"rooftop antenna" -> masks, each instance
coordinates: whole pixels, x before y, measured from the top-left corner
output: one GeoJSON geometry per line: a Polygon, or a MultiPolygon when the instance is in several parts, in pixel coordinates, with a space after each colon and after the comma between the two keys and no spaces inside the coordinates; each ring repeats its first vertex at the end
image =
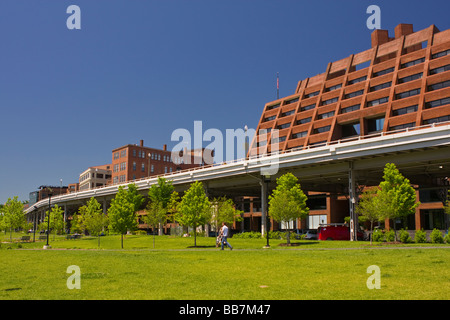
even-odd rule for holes
{"type": "Polygon", "coordinates": [[[279,74],[277,71],[277,99],[279,99],[279,74]]]}

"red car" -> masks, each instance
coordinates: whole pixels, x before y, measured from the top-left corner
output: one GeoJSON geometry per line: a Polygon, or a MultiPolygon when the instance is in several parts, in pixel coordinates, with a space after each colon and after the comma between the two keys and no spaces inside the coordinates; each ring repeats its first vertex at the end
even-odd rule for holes
{"type": "MultiPolygon", "coordinates": [[[[329,224],[327,225],[320,225],[318,229],[318,239],[321,240],[350,240],[350,229],[348,225],[342,224],[329,224]]],[[[357,236],[358,240],[364,240],[364,234],[362,231],[358,231],[357,236]]]]}

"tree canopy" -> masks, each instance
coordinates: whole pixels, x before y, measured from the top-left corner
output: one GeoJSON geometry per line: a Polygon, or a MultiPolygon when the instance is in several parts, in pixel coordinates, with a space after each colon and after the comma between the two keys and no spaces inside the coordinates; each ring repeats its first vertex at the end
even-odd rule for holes
{"type": "MultiPolygon", "coordinates": [[[[277,178],[277,186],[269,197],[269,209],[268,211],[271,218],[280,223],[288,223],[293,220],[299,218],[301,219],[306,217],[309,213],[309,209],[306,204],[307,197],[302,190],[297,178],[291,173],[287,173],[277,178]]],[[[287,240],[288,245],[290,242],[289,231],[288,233],[287,240]]]]}
{"type": "Polygon", "coordinates": [[[181,201],[177,207],[176,219],[181,225],[186,226],[192,227],[194,230],[194,246],[196,246],[196,231],[197,227],[207,223],[211,220],[211,204],[206,195],[202,183],[198,181],[192,183],[189,189],[185,193],[182,198],[181,201]]]}

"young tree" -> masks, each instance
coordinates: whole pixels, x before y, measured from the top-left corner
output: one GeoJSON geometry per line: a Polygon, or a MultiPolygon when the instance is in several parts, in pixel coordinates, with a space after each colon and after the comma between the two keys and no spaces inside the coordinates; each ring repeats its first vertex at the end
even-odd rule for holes
{"type": "Polygon", "coordinates": [[[185,226],[193,227],[194,231],[194,246],[196,246],[196,237],[197,227],[206,223],[211,220],[211,205],[206,195],[201,182],[197,181],[192,183],[190,187],[183,196],[181,201],[177,208],[176,220],[181,224],[185,226]]]}
{"type": "MultiPolygon", "coordinates": [[[[291,173],[286,173],[277,179],[277,186],[269,197],[269,206],[268,211],[270,216],[276,221],[280,223],[285,222],[286,224],[295,219],[304,218],[309,214],[309,209],[306,204],[307,197],[302,190],[297,178],[291,173]]],[[[287,244],[290,244],[290,233],[288,229],[287,238],[287,244]]]]}
{"type": "Polygon", "coordinates": [[[153,248],[155,248],[155,232],[156,228],[157,228],[165,223],[167,219],[167,208],[164,208],[163,204],[160,202],[149,202],[147,207],[146,210],[147,214],[143,216],[142,217],[142,218],[146,224],[150,225],[153,229],[153,248]]]}
{"type": "Polygon", "coordinates": [[[134,212],[138,211],[140,208],[144,200],[143,196],[139,194],[136,185],[133,183],[127,185],[126,195],[127,201],[133,205],[133,208],[134,212]]]}
{"type": "Polygon", "coordinates": [[[109,221],[110,225],[109,225],[112,230],[121,234],[121,248],[123,248],[123,235],[127,233],[128,230],[133,230],[137,228],[137,220],[135,214],[137,206],[137,203],[142,202],[136,195],[134,188],[131,188],[131,194],[129,192],[130,189],[125,190],[123,186],[119,186],[118,191],[114,199],[112,199],[110,207],[108,210],[109,221]]]}
{"type": "Polygon", "coordinates": [[[446,199],[444,205],[444,211],[445,213],[450,215],[450,190],[448,190],[446,199]]]}
{"type": "Polygon", "coordinates": [[[370,221],[370,244],[372,244],[372,240],[373,224],[374,222],[382,220],[381,212],[380,208],[382,204],[379,197],[377,196],[379,191],[378,187],[371,187],[362,193],[356,208],[356,213],[364,217],[368,221],[370,221]]]}
{"type": "Polygon", "coordinates": [[[84,204],[84,206],[78,208],[78,214],[74,214],[72,217],[71,225],[71,229],[70,231],[74,233],[81,233],[85,231],[85,226],[83,220],[83,218],[87,209],[87,208],[84,204]]]}
{"type": "Polygon", "coordinates": [[[19,201],[17,195],[13,199],[9,198],[5,204],[2,209],[3,213],[3,223],[5,228],[5,232],[8,228],[10,232],[10,241],[12,241],[12,230],[22,227],[25,224],[26,220],[25,216],[23,212],[23,202],[19,201]]]}
{"type": "Polygon", "coordinates": [[[224,196],[225,197],[214,198],[211,203],[212,211],[212,218],[211,223],[215,225],[215,231],[219,230],[219,226],[224,222],[231,225],[235,221],[241,221],[242,219],[241,215],[244,211],[236,210],[235,205],[232,199],[228,199],[224,196]]]}
{"type": "Polygon", "coordinates": [[[153,215],[148,219],[143,216],[144,222],[146,219],[150,221],[153,228],[159,227],[159,235],[163,234],[162,233],[162,226],[166,223],[169,203],[171,199],[174,188],[171,181],[167,181],[164,177],[159,177],[157,184],[151,186],[148,192],[149,199],[150,201],[147,207],[147,215],[153,215]]]}
{"type": "Polygon", "coordinates": [[[98,247],[100,247],[100,235],[103,230],[108,224],[108,217],[104,214],[100,203],[93,197],[88,201],[88,202],[84,211],[83,222],[86,228],[92,236],[98,236],[98,247]]]}
{"type": "Polygon", "coordinates": [[[416,200],[416,191],[411,187],[409,179],[404,177],[393,163],[386,163],[384,170],[383,181],[380,183],[378,193],[379,200],[382,205],[380,205],[380,213],[383,218],[394,220],[393,227],[394,227],[395,241],[397,240],[396,231],[396,225],[395,220],[401,218],[405,218],[409,215],[415,213],[415,208],[420,204],[416,200]]]}
{"type": "MultiPolygon", "coordinates": [[[[51,207],[50,218],[50,229],[54,231],[54,235],[53,240],[55,240],[56,233],[61,232],[64,228],[64,218],[63,213],[64,213],[63,209],[56,204],[52,209],[51,207]]],[[[48,211],[46,211],[45,222],[48,223],[48,211]]]]}

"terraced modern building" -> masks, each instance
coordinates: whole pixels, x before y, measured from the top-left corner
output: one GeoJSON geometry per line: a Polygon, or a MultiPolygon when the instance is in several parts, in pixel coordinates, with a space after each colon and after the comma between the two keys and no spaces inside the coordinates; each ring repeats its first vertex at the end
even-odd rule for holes
{"type": "Polygon", "coordinates": [[[372,48],[328,64],[324,73],[299,81],[294,94],[266,103],[256,130],[266,129],[268,133],[257,136],[253,141],[250,155],[262,154],[273,151],[274,145],[280,151],[302,148],[308,148],[338,140],[360,138],[368,135],[415,128],[428,124],[450,121],[450,30],[440,31],[433,25],[423,30],[414,32],[412,24],[400,24],[395,29],[395,37],[389,37],[387,30],[375,30],[371,36],[372,48]],[[278,138],[271,137],[274,129],[278,129],[278,138]]]}
{"type": "MultiPolygon", "coordinates": [[[[450,120],[450,30],[441,31],[434,25],[414,33],[412,24],[399,24],[395,29],[395,36],[390,38],[387,30],[375,30],[371,35],[372,48],[328,64],[324,73],[299,81],[294,93],[289,96],[269,102],[265,105],[249,153],[249,157],[309,149],[317,147],[355,140],[359,140],[406,131],[417,130],[428,126],[448,125],[450,120]]],[[[443,191],[416,185],[417,197],[422,202],[408,222],[409,229],[427,229],[448,227],[449,220],[443,212],[442,196],[437,193],[443,191]]],[[[343,222],[343,218],[349,215],[347,197],[326,197],[322,196],[321,207],[310,212],[308,227],[317,227],[318,223],[313,223],[314,219],[326,222],[343,222]]]]}

